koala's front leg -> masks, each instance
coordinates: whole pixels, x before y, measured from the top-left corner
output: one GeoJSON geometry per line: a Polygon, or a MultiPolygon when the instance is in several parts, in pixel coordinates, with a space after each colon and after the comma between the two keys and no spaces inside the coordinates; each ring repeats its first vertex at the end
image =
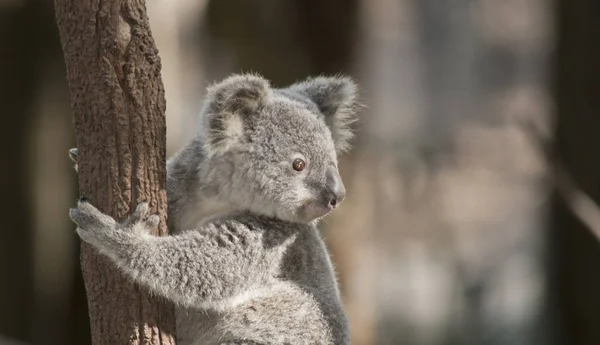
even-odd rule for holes
{"type": "Polygon", "coordinates": [[[102,253],[112,259],[123,271],[137,282],[148,287],[153,291],[175,302],[186,306],[207,307],[211,306],[224,307],[230,299],[266,282],[272,275],[266,263],[269,259],[260,236],[255,233],[242,224],[234,221],[216,224],[208,224],[203,228],[196,231],[189,231],[177,236],[154,237],[149,234],[158,224],[158,216],[147,216],[147,205],[141,204],[125,223],[119,224],[112,218],[102,213],[88,202],[79,202],[78,207],[70,211],[71,219],[78,225],[77,232],[81,238],[95,247],[102,253]]]}

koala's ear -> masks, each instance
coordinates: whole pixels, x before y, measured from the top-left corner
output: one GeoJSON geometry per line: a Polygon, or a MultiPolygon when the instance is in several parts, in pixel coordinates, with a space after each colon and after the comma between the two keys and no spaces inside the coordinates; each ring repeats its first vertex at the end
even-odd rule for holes
{"type": "Polygon", "coordinates": [[[239,141],[244,135],[244,124],[247,118],[259,111],[266,103],[272,91],[269,82],[265,79],[257,75],[246,74],[232,76],[208,88],[207,97],[203,114],[203,122],[207,139],[206,144],[209,152],[215,153],[225,151],[230,145],[239,141]]]}
{"type": "Polygon", "coordinates": [[[353,135],[351,124],[356,121],[357,105],[357,85],[350,77],[331,77],[321,76],[319,77],[311,78],[303,82],[292,85],[290,89],[300,93],[307,97],[317,105],[332,133],[337,152],[343,152],[349,149],[349,142],[353,135]]]}

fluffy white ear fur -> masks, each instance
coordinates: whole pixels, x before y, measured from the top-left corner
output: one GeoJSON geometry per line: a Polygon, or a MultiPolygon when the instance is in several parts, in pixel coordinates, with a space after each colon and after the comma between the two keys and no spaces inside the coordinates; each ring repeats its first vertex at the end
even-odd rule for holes
{"type": "Polygon", "coordinates": [[[353,135],[351,124],[357,120],[356,113],[357,109],[357,87],[355,82],[349,77],[332,77],[321,76],[310,78],[305,81],[295,84],[289,87],[290,90],[303,94],[314,102],[324,116],[326,122],[330,129],[338,152],[343,152],[349,149],[349,142],[353,135]]]}
{"type": "Polygon", "coordinates": [[[244,133],[244,118],[257,111],[266,104],[272,92],[269,82],[265,79],[257,75],[234,75],[208,88],[203,118],[206,137],[207,151],[212,154],[226,151],[230,145],[240,140],[244,133]]]}

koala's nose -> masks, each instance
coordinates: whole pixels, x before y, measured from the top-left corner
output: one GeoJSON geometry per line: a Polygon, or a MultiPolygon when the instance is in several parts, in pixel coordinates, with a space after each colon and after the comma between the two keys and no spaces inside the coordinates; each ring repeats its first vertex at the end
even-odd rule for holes
{"type": "Polygon", "coordinates": [[[327,177],[326,186],[328,198],[328,207],[334,208],[343,201],[345,196],[346,192],[344,185],[340,176],[336,168],[330,167],[327,171],[327,177]]]}

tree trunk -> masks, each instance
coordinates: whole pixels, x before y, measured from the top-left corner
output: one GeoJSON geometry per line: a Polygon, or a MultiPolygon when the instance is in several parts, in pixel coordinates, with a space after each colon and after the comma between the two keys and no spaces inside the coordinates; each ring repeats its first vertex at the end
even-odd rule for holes
{"type": "MultiPolygon", "coordinates": [[[[66,65],[76,132],[80,192],[102,211],[120,220],[124,219],[139,202],[148,201],[153,212],[159,211],[162,219],[159,235],[167,235],[166,225],[165,106],[164,90],[160,75],[161,65],[155,44],[150,32],[144,0],[55,0],[56,14],[66,65]]],[[[111,264],[87,245],[83,244],[81,256],[82,271],[86,286],[93,344],[174,344],[175,326],[173,307],[164,300],[153,297],[145,290],[133,285],[111,264]]]]}

